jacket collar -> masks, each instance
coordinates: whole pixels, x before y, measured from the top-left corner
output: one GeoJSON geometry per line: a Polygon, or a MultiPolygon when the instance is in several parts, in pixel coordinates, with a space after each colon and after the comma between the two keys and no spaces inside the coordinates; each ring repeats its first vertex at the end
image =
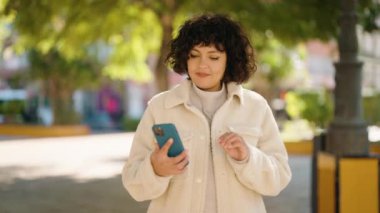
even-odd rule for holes
{"type": "MultiPolygon", "coordinates": [[[[165,102],[165,107],[167,108],[171,108],[178,105],[182,104],[186,104],[189,103],[190,89],[191,91],[192,82],[189,80],[184,80],[183,82],[171,89],[166,97],[165,102]]],[[[240,101],[240,104],[244,105],[243,94],[243,87],[235,82],[232,82],[227,84],[227,99],[232,99],[236,96],[240,101]]]]}

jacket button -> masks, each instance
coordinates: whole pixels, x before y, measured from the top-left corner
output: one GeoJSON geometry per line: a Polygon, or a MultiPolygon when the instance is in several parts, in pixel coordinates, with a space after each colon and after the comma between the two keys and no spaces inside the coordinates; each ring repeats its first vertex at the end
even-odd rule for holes
{"type": "Polygon", "coordinates": [[[202,181],[202,179],[201,178],[197,178],[196,181],[196,183],[201,183],[202,181]]]}

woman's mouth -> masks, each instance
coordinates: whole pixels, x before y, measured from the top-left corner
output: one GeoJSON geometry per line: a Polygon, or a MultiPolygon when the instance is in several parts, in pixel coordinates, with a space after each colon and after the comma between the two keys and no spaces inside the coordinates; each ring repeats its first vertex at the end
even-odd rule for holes
{"type": "Polygon", "coordinates": [[[201,78],[207,77],[211,75],[207,73],[196,73],[197,76],[201,78]]]}

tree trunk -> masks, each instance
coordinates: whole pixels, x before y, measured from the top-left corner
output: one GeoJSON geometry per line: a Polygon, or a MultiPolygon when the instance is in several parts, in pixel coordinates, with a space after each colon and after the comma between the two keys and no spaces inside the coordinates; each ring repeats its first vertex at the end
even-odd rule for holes
{"type": "Polygon", "coordinates": [[[48,85],[49,91],[48,95],[51,105],[52,110],[53,112],[54,120],[53,124],[56,125],[74,124],[78,124],[80,121],[79,115],[75,112],[74,107],[73,98],[72,98],[74,90],[68,87],[61,81],[55,78],[51,78],[53,79],[48,80],[48,85]]]}
{"type": "Polygon", "coordinates": [[[163,31],[163,34],[161,42],[161,46],[158,60],[156,66],[155,72],[156,86],[156,90],[159,92],[169,89],[168,70],[167,66],[165,65],[165,61],[166,57],[170,50],[170,48],[169,44],[172,38],[174,13],[173,14],[166,13],[161,15],[160,20],[163,31]]]}

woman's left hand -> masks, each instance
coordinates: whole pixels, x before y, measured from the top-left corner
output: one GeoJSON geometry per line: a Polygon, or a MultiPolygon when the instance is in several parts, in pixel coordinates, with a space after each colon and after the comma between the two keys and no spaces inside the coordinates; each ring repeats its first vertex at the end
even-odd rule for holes
{"type": "Polygon", "coordinates": [[[231,132],[228,132],[224,134],[219,138],[219,143],[221,146],[230,157],[237,161],[242,161],[248,158],[249,156],[249,149],[247,145],[241,136],[235,133],[231,132]]]}

